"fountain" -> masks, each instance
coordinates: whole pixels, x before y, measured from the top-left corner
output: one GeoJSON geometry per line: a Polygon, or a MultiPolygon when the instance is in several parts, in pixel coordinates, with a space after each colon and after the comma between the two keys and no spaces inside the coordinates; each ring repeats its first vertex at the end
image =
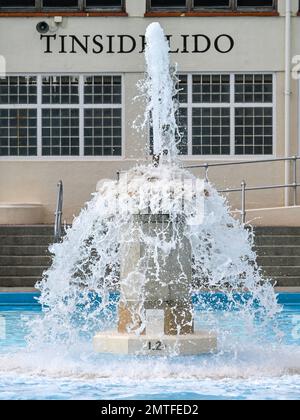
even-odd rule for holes
{"type": "Polygon", "coordinates": [[[207,180],[201,180],[180,166],[178,147],[180,135],[176,121],[176,74],[171,69],[169,59],[169,45],[159,24],[153,22],[146,31],[147,46],[145,54],[147,66],[146,80],[139,86],[147,101],[144,126],[149,123],[152,127],[154,159],[152,164],[140,165],[121,173],[118,181],[102,180],[98,185],[98,191],[69,228],[63,242],[52,246],[53,264],[37,287],[42,291],[39,300],[43,308],[43,317],[32,321],[27,341],[29,346],[65,344],[67,349],[85,340],[93,340],[94,352],[99,353],[150,355],[193,355],[216,352],[232,333],[217,316],[211,317],[216,311],[236,312],[248,328],[259,319],[270,319],[280,310],[271,283],[262,279],[256,260],[251,233],[232,217],[225,201],[207,180]],[[211,321],[209,328],[195,325],[194,304],[195,293],[198,305],[211,321]]]}
{"type": "Polygon", "coordinates": [[[200,180],[181,167],[177,150],[180,134],[176,124],[176,75],[170,68],[167,43],[158,24],[152,24],[147,31],[147,73],[145,82],[140,85],[147,100],[145,120],[153,126],[154,163],[136,166],[120,175],[119,180],[102,180],[97,187],[97,191],[68,228],[62,242],[51,245],[53,263],[37,286],[41,293],[38,299],[41,309],[37,312],[37,305],[6,312],[6,307],[0,304],[0,315],[5,314],[9,334],[8,341],[0,344],[0,397],[66,399],[187,399],[228,398],[232,399],[299,398],[300,360],[298,326],[294,322],[300,315],[299,295],[278,295],[279,306],[272,284],[262,277],[256,261],[253,233],[232,216],[226,201],[207,180],[200,180]]]}
{"type": "MultiPolygon", "coordinates": [[[[118,333],[99,333],[94,338],[94,349],[99,352],[160,355],[165,354],[194,354],[205,353],[215,350],[217,346],[216,336],[212,333],[202,332],[194,332],[192,296],[191,297],[192,275],[192,251],[190,242],[185,233],[186,215],[183,210],[187,199],[185,195],[186,188],[194,186],[185,180],[180,178],[169,184],[173,194],[162,188],[161,172],[160,168],[153,168],[153,172],[149,181],[151,189],[146,196],[155,192],[159,203],[159,211],[154,211],[150,208],[134,213],[132,222],[122,233],[122,243],[120,251],[120,301],[118,311],[118,333]],[[178,215],[167,213],[173,200],[182,206],[178,215]],[[163,194],[169,199],[169,203],[164,203],[163,194]],[[163,245],[169,249],[163,249],[159,245],[163,245]],[[167,204],[165,208],[162,203],[167,204]]],[[[192,195],[192,200],[196,201],[196,190],[192,195]]],[[[138,195],[140,191],[135,190],[134,194],[138,195]]],[[[202,208],[198,199],[199,210],[202,208]]],[[[126,181],[127,176],[123,174],[126,181]]]]}
{"type": "Polygon", "coordinates": [[[147,79],[141,84],[142,94],[146,99],[145,128],[150,123],[153,133],[154,162],[136,166],[120,174],[119,180],[102,180],[97,187],[97,191],[68,228],[62,241],[51,246],[53,263],[36,286],[41,292],[35,305],[32,296],[18,295],[17,301],[24,302],[25,306],[15,304],[15,298],[0,295],[0,318],[5,319],[8,333],[7,341],[0,340],[0,398],[65,399],[145,399],[185,400],[190,399],[275,399],[299,398],[300,371],[299,330],[297,322],[300,318],[299,295],[283,294],[276,296],[271,283],[262,276],[256,261],[253,232],[231,216],[229,205],[209,181],[199,179],[182,167],[178,155],[180,133],[176,124],[176,73],[170,67],[167,43],[159,24],[151,24],[147,31],[147,79]]]}
{"type": "MultiPolygon", "coordinates": [[[[130,194],[139,201],[142,192],[145,205],[140,205],[132,211],[133,217],[132,223],[122,232],[123,238],[120,251],[120,286],[121,296],[118,311],[118,333],[99,333],[94,338],[94,347],[97,352],[158,355],[167,354],[200,354],[216,350],[217,342],[216,336],[211,333],[194,331],[192,299],[191,295],[192,275],[192,248],[185,231],[189,209],[186,203],[193,203],[198,213],[197,221],[201,223],[200,211],[203,207],[199,194],[203,196],[203,183],[196,189],[191,178],[171,167],[178,154],[175,139],[177,128],[175,114],[176,109],[174,99],[175,88],[170,69],[169,56],[169,47],[163,31],[159,24],[153,23],[148,28],[146,34],[147,45],[146,49],[147,77],[145,86],[148,96],[146,119],[151,115],[153,134],[154,166],[145,184],[150,186],[148,190],[134,188],[130,194]],[[173,172],[173,179],[167,183],[167,191],[163,184],[162,171],[173,172]],[[157,240],[169,246],[169,250],[158,249],[155,243],[157,240]],[[157,204],[155,209],[150,208],[155,195],[157,204]],[[174,203],[178,209],[174,211],[174,203]]],[[[119,180],[121,190],[128,190],[128,178],[125,172],[119,180]]],[[[139,186],[144,180],[144,175],[136,174],[130,183],[136,182],[139,186]]]]}

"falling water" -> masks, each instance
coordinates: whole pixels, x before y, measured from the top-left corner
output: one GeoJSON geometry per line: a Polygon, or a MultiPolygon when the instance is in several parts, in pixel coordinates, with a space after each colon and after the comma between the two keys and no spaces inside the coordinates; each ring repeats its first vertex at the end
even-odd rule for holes
{"type": "MultiPolygon", "coordinates": [[[[154,141],[154,154],[166,157],[158,167],[151,165],[137,166],[122,175],[120,181],[104,180],[99,185],[98,191],[73,222],[61,244],[52,244],[53,263],[37,286],[41,293],[40,302],[43,307],[43,316],[32,323],[28,343],[32,346],[64,343],[70,346],[82,341],[89,341],[95,332],[115,328],[117,320],[116,307],[120,285],[120,251],[133,240],[137,232],[146,252],[140,260],[123,281],[123,287],[130,287],[133,278],[139,278],[139,298],[142,303],[147,283],[146,273],[150,265],[157,281],[163,281],[163,275],[170,253],[177,253],[178,269],[177,277],[179,282],[185,277],[183,242],[188,242],[193,256],[193,281],[190,287],[190,293],[197,297],[197,304],[202,312],[198,322],[219,333],[220,350],[225,342],[233,346],[241,335],[241,329],[249,334],[254,327],[258,318],[268,320],[279,311],[274,291],[270,283],[262,279],[256,260],[251,233],[231,216],[226,202],[209,183],[200,181],[187,171],[175,163],[177,158],[176,135],[178,128],[176,124],[176,105],[173,97],[177,94],[169,60],[169,48],[160,24],[154,23],[148,27],[146,35],[147,41],[146,55],[147,70],[143,86],[148,98],[145,118],[152,124],[154,141]],[[168,215],[167,226],[174,227],[157,230],[156,234],[141,228],[136,222],[136,216],[150,217],[151,213],[168,215]],[[238,313],[238,323],[226,322],[234,313],[238,313]],[[200,291],[223,292],[209,295],[200,291]]],[[[142,304],[139,316],[144,321],[142,304]]],[[[136,330],[132,325],[132,330],[137,334],[143,330],[136,330]]]]}

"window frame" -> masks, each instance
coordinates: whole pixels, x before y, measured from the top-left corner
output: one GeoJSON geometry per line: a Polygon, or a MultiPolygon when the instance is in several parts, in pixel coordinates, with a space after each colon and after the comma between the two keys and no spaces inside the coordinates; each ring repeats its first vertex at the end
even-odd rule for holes
{"type": "Polygon", "coordinates": [[[184,7],[152,7],[151,2],[152,4],[152,0],[146,0],[147,11],[163,12],[166,11],[168,12],[189,11],[191,10],[191,5],[193,1],[194,0],[185,0],[186,3],[184,7]]]}
{"type": "Polygon", "coordinates": [[[40,0],[35,0],[35,6],[29,7],[19,6],[15,7],[11,6],[12,7],[6,7],[0,6],[0,12],[18,12],[22,10],[26,11],[27,12],[34,12],[38,11],[37,6],[40,2],[40,0]]]}
{"type": "Polygon", "coordinates": [[[0,156],[0,162],[3,161],[119,161],[125,158],[125,97],[124,74],[119,72],[111,73],[57,73],[9,73],[6,77],[21,76],[37,77],[37,103],[33,104],[0,104],[0,109],[37,109],[37,156],[0,156]],[[73,156],[50,156],[42,155],[42,109],[79,109],[79,155],[73,156]],[[121,155],[95,156],[84,156],[84,109],[109,109],[113,108],[117,109],[121,109],[121,155]],[[84,78],[89,76],[117,76],[121,77],[121,104],[84,104],[84,78]],[[47,76],[51,77],[56,76],[70,76],[79,77],[79,104],[42,104],[42,78],[47,76]]]}
{"type": "Polygon", "coordinates": [[[4,7],[0,6],[0,12],[9,12],[14,13],[19,12],[30,13],[43,12],[47,13],[58,12],[62,11],[63,12],[69,12],[71,13],[78,12],[126,12],[126,0],[121,0],[121,7],[100,7],[94,6],[96,7],[90,7],[86,6],[86,0],[77,0],[77,6],[71,7],[43,7],[43,0],[35,0],[35,6],[29,7],[20,6],[16,7],[4,7]]]}
{"type": "Polygon", "coordinates": [[[121,7],[111,6],[113,7],[101,7],[93,6],[95,7],[87,6],[86,4],[86,0],[78,0],[81,1],[83,3],[83,7],[82,5],[83,11],[97,11],[102,12],[100,11],[106,12],[104,11],[121,12],[125,12],[126,10],[126,0],[121,0],[121,7]]]}
{"type": "Polygon", "coordinates": [[[239,0],[234,0],[235,2],[235,8],[234,10],[238,12],[243,12],[243,11],[247,12],[252,11],[277,11],[278,9],[278,0],[273,0],[273,6],[269,7],[271,6],[263,7],[264,6],[256,7],[238,7],[237,2],[239,0]]]}
{"type": "Polygon", "coordinates": [[[273,158],[276,156],[277,142],[277,132],[276,121],[277,109],[276,72],[268,72],[248,71],[246,72],[241,71],[237,72],[199,72],[179,73],[179,80],[181,75],[187,75],[188,95],[188,101],[185,105],[180,103],[180,108],[187,108],[188,124],[187,129],[188,155],[180,155],[181,159],[190,161],[197,160],[215,161],[222,160],[253,160],[269,158],[273,158]],[[230,154],[214,155],[211,154],[207,155],[193,155],[192,152],[193,143],[192,118],[192,112],[194,108],[230,108],[230,154]],[[273,120],[272,135],[273,139],[272,148],[272,154],[244,154],[240,155],[235,153],[235,108],[259,108],[272,107],[273,111],[272,114],[273,120]],[[271,74],[273,78],[273,100],[272,104],[268,103],[241,103],[235,102],[235,76],[240,74],[259,75],[266,75],[271,74]],[[192,89],[193,75],[229,75],[230,79],[230,102],[226,103],[193,103],[192,96],[193,94],[192,89]]]}
{"type": "Polygon", "coordinates": [[[152,7],[151,4],[152,0],[146,0],[147,6],[147,12],[155,12],[159,13],[168,12],[172,13],[173,12],[184,12],[188,13],[207,12],[241,13],[258,12],[276,12],[278,9],[278,0],[273,0],[273,7],[238,7],[237,2],[239,0],[229,0],[229,7],[211,7],[207,6],[199,7],[194,6],[194,0],[186,0],[186,4],[185,7],[152,7]]]}
{"type": "Polygon", "coordinates": [[[77,8],[76,6],[72,7],[47,7],[43,5],[44,0],[36,0],[36,7],[37,11],[43,11],[47,12],[58,11],[65,11],[67,10],[71,12],[80,11],[82,7],[82,0],[77,0],[77,8]]]}
{"type": "Polygon", "coordinates": [[[229,0],[229,6],[227,7],[220,7],[202,6],[200,7],[194,6],[194,0],[191,0],[192,5],[190,10],[193,12],[205,11],[210,12],[225,12],[223,13],[235,11],[235,9],[233,5],[234,2],[235,4],[235,0],[229,0]]]}

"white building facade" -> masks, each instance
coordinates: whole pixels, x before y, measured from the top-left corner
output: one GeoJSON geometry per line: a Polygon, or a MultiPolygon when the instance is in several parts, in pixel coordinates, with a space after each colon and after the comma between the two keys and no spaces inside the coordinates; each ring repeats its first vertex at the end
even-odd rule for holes
{"type": "MultiPolygon", "coordinates": [[[[137,82],[143,78],[144,66],[145,29],[149,23],[159,20],[169,38],[172,62],[177,64],[180,77],[180,109],[178,117],[182,132],[181,151],[183,164],[187,166],[210,162],[247,161],[298,155],[300,139],[300,92],[298,74],[300,59],[300,21],[298,0],[284,1],[225,0],[219,1],[177,0],[171,1],[147,0],[36,0],[0,1],[0,204],[6,211],[0,210],[0,223],[52,223],[55,206],[57,181],[62,179],[65,187],[64,216],[68,223],[90,197],[100,179],[116,177],[117,171],[131,167],[137,162],[151,161],[151,150],[148,133],[137,132],[133,127],[136,117],[143,114],[143,102],[133,99],[138,95],[137,82]],[[20,213],[7,209],[17,206],[26,210],[20,213]]],[[[249,186],[292,182],[292,167],[290,177],[284,162],[210,169],[209,178],[220,188],[236,188],[244,178],[249,186]]],[[[278,207],[287,204],[284,189],[249,193],[247,205],[251,208],[278,207]]],[[[230,197],[233,207],[239,207],[239,193],[230,197]]],[[[201,177],[204,171],[194,170],[201,177]]]]}

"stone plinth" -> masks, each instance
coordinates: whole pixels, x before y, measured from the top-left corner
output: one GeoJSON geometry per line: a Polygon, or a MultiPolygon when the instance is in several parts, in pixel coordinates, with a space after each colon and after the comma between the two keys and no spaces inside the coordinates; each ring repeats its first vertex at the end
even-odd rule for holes
{"type": "Polygon", "coordinates": [[[177,336],[163,335],[160,337],[153,335],[145,335],[137,336],[134,334],[121,334],[112,332],[110,333],[99,333],[94,338],[94,351],[101,353],[105,353],[129,355],[167,356],[170,355],[194,355],[205,354],[217,351],[217,340],[214,335],[204,332],[199,332],[191,334],[177,336]]]}
{"type": "Polygon", "coordinates": [[[194,332],[193,307],[191,294],[192,274],[192,254],[190,242],[184,234],[185,222],[182,218],[172,221],[169,215],[161,214],[137,214],[132,217],[132,222],[123,230],[120,250],[120,300],[118,308],[118,326],[116,332],[97,334],[94,338],[94,348],[96,352],[119,354],[135,354],[156,356],[173,355],[195,355],[217,351],[217,340],[216,336],[207,332],[194,332]]]}
{"type": "Polygon", "coordinates": [[[184,237],[183,232],[184,225],[182,220],[178,220],[175,227],[168,215],[159,215],[145,214],[143,215],[136,215],[133,224],[124,235],[124,240],[121,250],[121,278],[120,282],[121,294],[119,309],[119,319],[118,332],[126,334],[138,330],[142,334],[148,334],[147,329],[151,329],[152,318],[157,325],[157,316],[161,317],[161,333],[168,335],[184,335],[193,333],[193,326],[192,307],[190,289],[192,274],[191,249],[188,240],[184,237]],[[149,238],[163,238],[167,242],[174,240],[175,244],[170,252],[163,256],[163,250],[157,255],[152,255],[143,239],[144,235],[149,238]],[[142,318],[147,320],[143,325],[142,318]]]}

